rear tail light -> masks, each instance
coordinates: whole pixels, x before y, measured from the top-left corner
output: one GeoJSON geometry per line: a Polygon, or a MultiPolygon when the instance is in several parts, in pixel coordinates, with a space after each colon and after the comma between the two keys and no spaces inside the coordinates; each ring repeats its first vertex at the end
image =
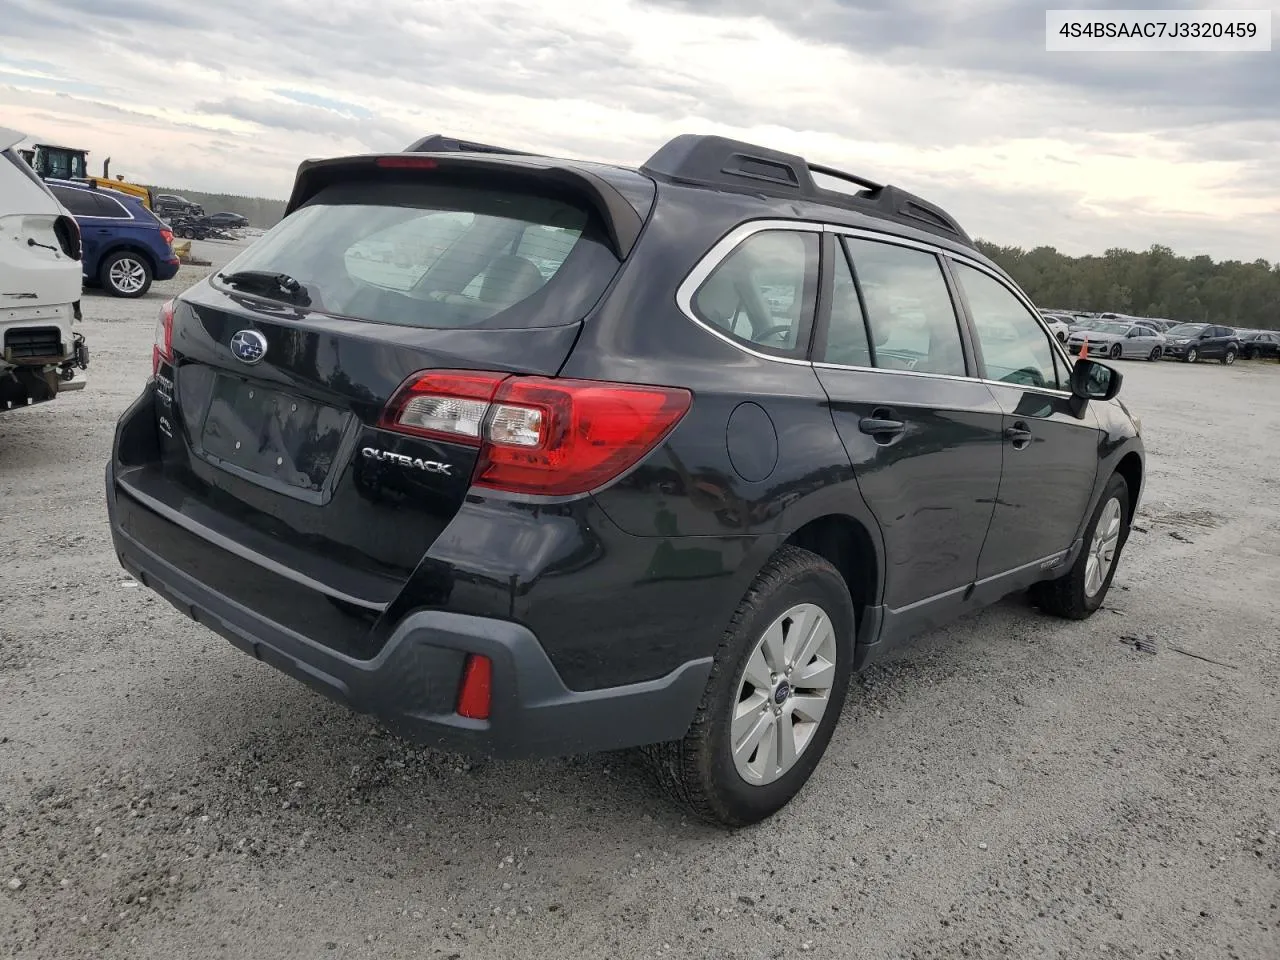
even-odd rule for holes
{"type": "Polygon", "coordinates": [[[54,231],[60,247],[65,255],[74,260],[80,260],[82,256],[82,237],[78,222],[71,216],[60,216],[55,220],[54,231]]]}
{"type": "Polygon", "coordinates": [[[156,322],[153,349],[153,377],[157,374],[162,362],[173,363],[172,344],[172,331],[174,311],[174,302],[171,298],[162,305],[156,322]]]}
{"type": "Polygon", "coordinates": [[[519,376],[485,372],[433,371],[415,375],[397,392],[381,418],[380,427],[393,431],[480,447],[473,484],[514,493],[560,496],[584,494],[609,482],[641,460],[668,434],[689,409],[693,394],[682,388],[519,376]]]}
{"type": "Polygon", "coordinates": [[[476,654],[469,654],[465,663],[462,682],[460,686],[456,710],[459,715],[471,719],[488,720],[491,710],[492,688],[492,662],[489,657],[476,654]]]}
{"type": "Polygon", "coordinates": [[[162,238],[166,245],[171,246],[174,238],[174,234],[172,230],[167,228],[162,228],[160,231],[162,238]]]}

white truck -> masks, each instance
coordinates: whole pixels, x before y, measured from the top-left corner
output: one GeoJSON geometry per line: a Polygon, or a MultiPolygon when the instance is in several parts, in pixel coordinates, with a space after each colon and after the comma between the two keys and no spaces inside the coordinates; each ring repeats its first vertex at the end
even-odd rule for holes
{"type": "Polygon", "coordinates": [[[60,392],[83,388],[85,380],[76,380],[76,371],[88,368],[88,352],[83,335],[72,329],[80,320],[80,301],[82,288],[81,241],[79,225],[15,149],[25,136],[17,131],[0,127],[0,413],[54,399],[60,392]]]}

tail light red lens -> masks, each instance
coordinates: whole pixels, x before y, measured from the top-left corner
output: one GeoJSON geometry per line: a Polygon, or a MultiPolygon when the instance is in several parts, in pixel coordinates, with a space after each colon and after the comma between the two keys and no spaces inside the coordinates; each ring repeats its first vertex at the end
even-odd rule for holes
{"type": "Polygon", "coordinates": [[[174,310],[174,302],[171,298],[162,305],[156,322],[153,347],[153,365],[152,376],[156,375],[162,362],[172,363],[173,359],[172,348],[172,333],[174,310]]]}
{"type": "Polygon", "coordinates": [[[480,447],[473,484],[509,492],[555,496],[584,494],[600,487],[636,464],[668,434],[691,407],[692,393],[682,388],[520,376],[486,372],[432,371],[415,376],[399,390],[380,419],[384,429],[480,447]]]}
{"type": "Polygon", "coordinates": [[[174,235],[172,230],[163,227],[160,232],[163,240],[166,245],[172,246],[174,235]]]}
{"type": "Polygon", "coordinates": [[[460,686],[456,712],[461,716],[473,719],[487,720],[491,712],[492,686],[492,662],[489,657],[476,654],[469,654],[465,663],[462,682],[460,686]]]}

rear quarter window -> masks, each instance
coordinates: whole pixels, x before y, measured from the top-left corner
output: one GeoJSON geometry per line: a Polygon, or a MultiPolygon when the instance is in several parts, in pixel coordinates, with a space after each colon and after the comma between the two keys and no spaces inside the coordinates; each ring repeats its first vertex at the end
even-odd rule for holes
{"type": "Polygon", "coordinates": [[[359,320],[427,328],[552,326],[581,320],[603,293],[621,265],[604,241],[603,228],[593,210],[571,198],[489,188],[472,184],[363,183],[328,187],[283,221],[222,271],[261,270],[288,274],[307,288],[313,309],[359,320]]]}

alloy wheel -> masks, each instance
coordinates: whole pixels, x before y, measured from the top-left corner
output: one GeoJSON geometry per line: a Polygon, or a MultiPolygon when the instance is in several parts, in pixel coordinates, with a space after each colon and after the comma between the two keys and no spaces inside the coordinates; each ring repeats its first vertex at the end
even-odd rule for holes
{"type": "Polygon", "coordinates": [[[1107,577],[1114,561],[1119,542],[1121,530],[1122,510],[1119,500],[1113,496],[1105,505],[1099,516],[1090,545],[1086,563],[1084,588],[1086,596],[1093,598],[1101,588],[1107,577]]]}
{"type": "Polygon", "coordinates": [[[791,607],[773,622],[757,642],[746,663],[732,707],[730,746],[738,774],[749,784],[762,786],[773,782],[791,770],[814,737],[828,706],[837,674],[837,646],[834,626],[829,616],[816,604],[804,603],[791,607]]]}
{"type": "Polygon", "coordinates": [[[138,292],[143,286],[146,280],[146,269],[142,263],[129,257],[122,257],[112,264],[108,272],[109,281],[114,288],[123,293],[130,294],[138,292]]]}

